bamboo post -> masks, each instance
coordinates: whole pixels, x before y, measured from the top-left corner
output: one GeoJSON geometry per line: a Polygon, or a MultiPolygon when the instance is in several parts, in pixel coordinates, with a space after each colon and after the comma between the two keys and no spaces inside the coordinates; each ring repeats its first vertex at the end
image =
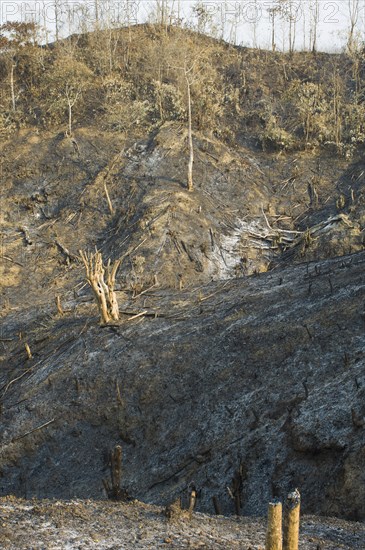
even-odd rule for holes
{"type": "Polygon", "coordinates": [[[275,501],[269,503],[268,510],[268,523],[267,528],[265,550],[282,550],[282,506],[281,502],[275,501]]]}
{"type": "Polygon", "coordinates": [[[300,512],[300,504],[301,496],[297,488],[293,492],[289,493],[285,504],[284,511],[283,538],[283,550],[298,550],[299,542],[299,534],[300,512]]]}

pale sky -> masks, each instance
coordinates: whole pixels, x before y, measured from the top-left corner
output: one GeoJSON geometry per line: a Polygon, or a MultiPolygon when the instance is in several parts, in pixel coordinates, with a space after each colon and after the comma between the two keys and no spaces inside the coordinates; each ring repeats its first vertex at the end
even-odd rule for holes
{"type": "MultiPolygon", "coordinates": [[[[35,20],[42,25],[46,25],[49,33],[48,40],[54,40],[55,20],[55,2],[61,7],[63,24],[61,32],[62,37],[79,30],[80,20],[86,21],[90,31],[95,21],[95,3],[98,2],[99,14],[107,21],[111,21],[117,24],[127,17],[127,4],[129,22],[145,22],[156,8],[157,0],[74,0],[0,0],[0,24],[9,21],[26,21],[35,20]]],[[[271,48],[271,25],[268,10],[273,4],[273,0],[200,0],[214,27],[218,36],[245,46],[267,48],[271,48]]],[[[349,25],[349,6],[356,0],[318,0],[318,17],[317,50],[338,51],[345,46],[349,25]]],[[[302,49],[305,39],[305,47],[309,48],[309,33],[311,12],[316,0],[306,0],[296,1],[292,0],[292,7],[296,22],[296,38],[295,45],[297,49],[302,49]]],[[[169,9],[175,19],[179,15],[184,22],[193,25],[198,23],[193,14],[192,9],[198,2],[191,0],[169,0],[169,9]]],[[[288,49],[288,25],[276,19],[276,45],[278,50],[288,49]]],[[[365,0],[358,0],[359,15],[356,27],[356,32],[359,40],[365,42],[365,0]]]]}

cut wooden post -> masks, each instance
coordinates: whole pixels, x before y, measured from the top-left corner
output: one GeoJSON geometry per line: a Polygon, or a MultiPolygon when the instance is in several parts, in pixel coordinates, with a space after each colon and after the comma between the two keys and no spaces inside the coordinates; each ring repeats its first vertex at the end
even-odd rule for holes
{"type": "Polygon", "coordinates": [[[301,498],[298,489],[295,489],[295,491],[291,492],[288,496],[285,504],[284,511],[283,541],[283,550],[298,550],[299,540],[300,507],[300,502],[301,498]]]}
{"type": "Polygon", "coordinates": [[[275,501],[269,503],[268,510],[268,521],[266,539],[265,550],[282,550],[282,506],[281,502],[275,501]]]}

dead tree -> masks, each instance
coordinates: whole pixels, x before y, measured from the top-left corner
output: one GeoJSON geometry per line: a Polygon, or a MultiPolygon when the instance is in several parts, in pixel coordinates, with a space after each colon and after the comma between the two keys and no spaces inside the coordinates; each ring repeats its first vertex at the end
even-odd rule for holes
{"type": "Polygon", "coordinates": [[[93,254],[88,255],[87,252],[79,251],[85,267],[87,280],[93,291],[98,305],[102,323],[106,324],[110,322],[119,320],[119,309],[115,292],[114,290],[116,274],[122,260],[117,260],[111,266],[110,258],[106,266],[104,266],[101,253],[97,251],[93,254]]]}
{"type": "Polygon", "coordinates": [[[188,181],[187,185],[188,191],[193,191],[193,170],[194,154],[192,134],[192,124],[191,101],[191,91],[190,87],[191,85],[188,74],[189,72],[185,66],[184,72],[187,88],[188,113],[188,137],[189,151],[188,174],[188,181]]]}
{"type": "Polygon", "coordinates": [[[194,151],[193,143],[192,120],[192,110],[191,87],[193,86],[203,69],[204,64],[199,68],[197,66],[204,51],[203,49],[194,59],[191,63],[188,64],[188,59],[185,57],[183,66],[170,67],[183,72],[186,87],[187,101],[188,127],[188,137],[189,157],[187,175],[187,188],[190,192],[194,190],[193,175],[194,151]]]}

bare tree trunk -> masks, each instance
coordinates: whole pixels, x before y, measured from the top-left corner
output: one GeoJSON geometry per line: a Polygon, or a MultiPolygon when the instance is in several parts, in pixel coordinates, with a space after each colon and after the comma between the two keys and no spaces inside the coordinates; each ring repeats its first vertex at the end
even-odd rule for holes
{"type": "Polygon", "coordinates": [[[12,102],[12,110],[15,111],[16,109],[15,86],[14,88],[14,72],[16,65],[14,62],[13,58],[11,62],[10,77],[11,96],[12,102]]]}
{"type": "Polygon", "coordinates": [[[99,27],[99,7],[98,0],[94,0],[94,7],[95,23],[95,27],[98,31],[99,27]]]}
{"type": "Polygon", "coordinates": [[[275,51],[276,47],[275,38],[275,13],[273,10],[272,15],[272,35],[271,39],[272,47],[272,51],[275,51]]]}
{"type": "Polygon", "coordinates": [[[161,122],[164,122],[164,114],[162,100],[162,89],[161,91],[162,85],[162,81],[161,66],[160,63],[158,68],[157,89],[157,100],[159,109],[159,113],[161,122]]]}
{"type": "Polygon", "coordinates": [[[290,47],[291,53],[293,53],[295,49],[296,33],[296,24],[298,15],[298,11],[299,7],[294,4],[290,3],[290,14],[292,30],[291,31],[291,42],[290,47]]]}
{"type": "Polygon", "coordinates": [[[68,129],[69,137],[73,136],[72,135],[72,104],[68,97],[68,129]]]}
{"type": "Polygon", "coordinates": [[[252,22],[253,28],[253,48],[257,48],[257,22],[258,18],[255,16],[258,14],[257,1],[258,0],[255,0],[254,3],[255,13],[253,19],[253,24],[252,22]]]}
{"type": "Polygon", "coordinates": [[[42,0],[42,4],[43,22],[44,40],[46,45],[48,45],[48,37],[49,33],[48,32],[47,25],[46,0],[42,0]]]}
{"type": "Polygon", "coordinates": [[[340,80],[338,70],[334,69],[333,78],[333,111],[335,127],[335,141],[337,146],[339,146],[341,139],[341,132],[342,128],[341,123],[341,112],[340,114],[341,97],[340,80]]]}
{"type": "Polygon", "coordinates": [[[305,143],[306,149],[309,141],[310,127],[311,117],[310,113],[308,113],[306,118],[305,127],[305,133],[306,135],[305,139],[305,143]]]}
{"type": "Polygon", "coordinates": [[[271,45],[272,51],[276,51],[276,17],[279,13],[280,16],[280,7],[275,5],[273,5],[266,11],[268,11],[269,17],[271,21],[271,45]]]}
{"type": "Polygon", "coordinates": [[[350,53],[353,53],[355,44],[354,34],[356,25],[358,21],[360,13],[359,0],[348,0],[348,8],[350,19],[350,25],[348,39],[347,43],[347,47],[350,53]]]}
{"type": "Polygon", "coordinates": [[[55,34],[56,42],[60,41],[59,40],[59,0],[54,0],[54,4],[55,26],[55,34]]]}
{"type": "Polygon", "coordinates": [[[164,27],[166,22],[167,17],[166,10],[166,0],[156,0],[156,9],[157,23],[164,27]]]}
{"type": "Polygon", "coordinates": [[[190,84],[188,76],[185,74],[186,81],[187,85],[188,103],[188,135],[189,151],[188,174],[188,183],[187,185],[188,191],[193,191],[193,178],[192,174],[194,158],[193,144],[192,135],[192,127],[191,104],[191,99],[190,84]]]}
{"type": "Polygon", "coordinates": [[[311,10],[313,10],[312,16],[311,19],[311,30],[312,40],[311,49],[314,54],[317,50],[317,33],[319,17],[319,7],[318,0],[314,0],[314,5],[312,6],[311,4],[311,10]]]}
{"type": "Polygon", "coordinates": [[[292,13],[292,6],[290,1],[289,6],[288,20],[289,24],[289,35],[288,39],[289,43],[289,47],[288,49],[289,53],[292,53],[292,34],[293,30],[292,13]]]}
{"type": "Polygon", "coordinates": [[[73,107],[76,103],[80,95],[80,91],[76,91],[71,88],[68,83],[66,86],[65,92],[67,100],[68,108],[68,137],[72,137],[72,109],[73,107]]]}

